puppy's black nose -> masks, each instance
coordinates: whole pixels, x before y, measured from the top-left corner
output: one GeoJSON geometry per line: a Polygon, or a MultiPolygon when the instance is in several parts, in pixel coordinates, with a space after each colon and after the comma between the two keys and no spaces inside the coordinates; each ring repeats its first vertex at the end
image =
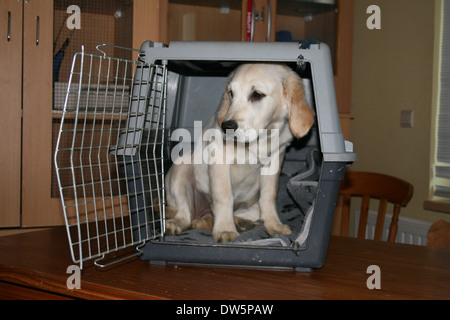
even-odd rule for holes
{"type": "Polygon", "coordinates": [[[238,124],[234,120],[231,120],[223,122],[222,123],[221,127],[224,133],[226,133],[227,130],[231,130],[234,131],[238,128],[238,124]]]}

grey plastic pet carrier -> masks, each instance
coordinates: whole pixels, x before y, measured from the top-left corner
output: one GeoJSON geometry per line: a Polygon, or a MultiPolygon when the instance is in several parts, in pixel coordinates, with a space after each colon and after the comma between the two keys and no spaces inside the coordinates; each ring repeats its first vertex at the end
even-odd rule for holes
{"type": "Polygon", "coordinates": [[[168,46],[148,41],[141,46],[138,62],[111,58],[104,54],[95,55],[82,53],[75,55],[62,118],[55,156],[55,163],[73,260],[81,264],[88,259],[97,259],[96,265],[109,254],[134,245],[141,259],[156,263],[194,264],[273,268],[292,268],[296,270],[309,270],[322,267],[325,262],[339,186],[347,168],[356,158],[351,143],[344,140],[340,127],[329,48],[325,44],[313,45],[304,49],[295,43],[195,42],[171,42],[168,46]],[[316,111],[316,123],[307,136],[293,142],[287,152],[280,176],[278,199],[278,213],[282,222],[289,225],[293,233],[287,236],[270,236],[263,225],[241,233],[236,239],[227,243],[215,243],[211,231],[192,229],[175,236],[166,236],[164,223],[165,215],[164,175],[172,164],[170,157],[173,146],[182,142],[172,137],[172,133],[179,128],[187,129],[193,137],[200,121],[205,124],[218,107],[229,75],[239,64],[256,62],[285,63],[302,77],[309,105],[316,111]]]}

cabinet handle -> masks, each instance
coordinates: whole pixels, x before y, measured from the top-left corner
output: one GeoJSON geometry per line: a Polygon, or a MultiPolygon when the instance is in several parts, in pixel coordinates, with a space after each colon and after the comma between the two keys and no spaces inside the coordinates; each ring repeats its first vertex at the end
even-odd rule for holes
{"type": "Polygon", "coordinates": [[[270,40],[271,30],[272,17],[272,13],[271,0],[268,0],[268,26],[267,31],[268,29],[267,38],[267,42],[271,41],[270,40]]]}
{"type": "Polygon", "coordinates": [[[11,13],[12,12],[8,11],[8,18],[7,33],[7,41],[10,41],[11,39],[11,13]]]}
{"type": "Polygon", "coordinates": [[[37,16],[36,21],[36,46],[40,45],[39,44],[39,40],[40,26],[40,18],[41,17],[37,16]]]}

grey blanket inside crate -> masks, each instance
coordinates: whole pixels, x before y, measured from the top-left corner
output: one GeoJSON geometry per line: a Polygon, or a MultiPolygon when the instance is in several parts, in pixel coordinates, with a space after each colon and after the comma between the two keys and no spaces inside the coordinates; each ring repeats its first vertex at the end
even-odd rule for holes
{"type": "MultiPolygon", "coordinates": [[[[310,149],[302,151],[304,159],[302,162],[285,160],[280,177],[278,199],[278,210],[279,216],[282,222],[290,226],[291,230],[293,231],[291,235],[276,235],[271,237],[263,225],[242,233],[227,245],[254,245],[265,246],[288,247],[294,246],[299,247],[303,246],[309,234],[309,228],[311,219],[313,215],[314,205],[319,177],[319,162],[317,149],[310,149]],[[299,170],[299,163],[303,164],[299,170]]],[[[175,242],[184,242],[208,244],[214,244],[215,242],[212,237],[212,232],[208,230],[191,229],[176,236],[166,236],[164,241],[175,242]]]]}

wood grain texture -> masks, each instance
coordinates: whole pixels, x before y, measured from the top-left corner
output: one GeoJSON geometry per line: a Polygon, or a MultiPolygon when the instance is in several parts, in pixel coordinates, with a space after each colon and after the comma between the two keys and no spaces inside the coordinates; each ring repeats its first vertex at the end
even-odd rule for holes
{"type": "Polygon", "coordinates": [[[65,273],[68,266],[72,264],[70,257],[64,228],[54,228],[43,231],[4,237],[0,243],[0,281],[5,281],[76,298],[97,299],[271,299],[276,300],[319,299],[450,299],[450,289],[448,283],[450,276],[450,250],[397,244],[332,236],[325,267],[310,273],[302,273],[290,271],[262,270],[178,265],[151,265],[144,261],[133,259],[107,270],[100,270],[92,266],[86,267],[81,273],[81,290],[67,290],[66,281],[69,275],[65,273]],[[378,265],[381,270],[381,290],[368,290],[365,284],[369,276],[366,272],[369,265],[378,265]]]}
{"type": "Polygon", "coordinates": [[[24,4],[23,61],[23,108],[22,155],[22,227],[31,227],[60,225],[64,223],[60,199],[51,198],[51,182],[53,157],[52,150],[52,98],[53,38],[53,0],[44,0],[42,1],[31,1],[24,4]]]}
{"type": "Polygon", "coordinates": [[[2,98],[1,109],[0,126],[3,132],[0,136],[0,145],[2,149],[2,155],[0,161],[0,227],[16,227],[20,226],[20,192],[21,185],[20,181],[21,175],[21,142],[22,90],[22,58],[21,54],[22,50],[22,2],[12,1],[0,1],[0,8],[1,15],[0,22],[0,95],[2,98]]]}

